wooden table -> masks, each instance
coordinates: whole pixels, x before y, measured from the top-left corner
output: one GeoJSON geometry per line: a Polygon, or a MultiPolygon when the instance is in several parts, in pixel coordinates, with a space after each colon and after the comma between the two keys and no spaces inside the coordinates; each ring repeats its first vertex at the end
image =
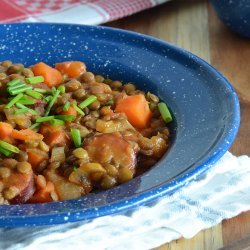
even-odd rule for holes
{"type": "MultiPolygon", "coordinates": [[[[201,57],[210,63],[224,74],[232,84],[238,93],[241,105],[241,126],[237,137],[230,150],[235,155],[250,154],[250,62],[250,39],[248,40],[230,32],[217,18],[214,11],[207,0],[174,0],[154,8],[126,18],[113,22],[106,25],[135,31],[154,36],[186,49],[201,57]]],[[[201,232],[191,239],[180,239],[156,248],[160,250],[173,249],[197,250],[206,249],[211,250],[220,248],[249,234],[250,234],[250,211],[228,220],[224,220],[221,224],[201,232]]]]}

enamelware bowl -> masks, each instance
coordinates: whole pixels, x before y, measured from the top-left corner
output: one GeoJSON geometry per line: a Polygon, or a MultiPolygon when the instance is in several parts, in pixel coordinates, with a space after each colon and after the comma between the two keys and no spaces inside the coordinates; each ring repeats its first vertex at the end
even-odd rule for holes
{"type": "Polygon", "coordinates": [[[161,160],[147,172],[126,183],[106,191],[90,194],[79,199],[41,204],[9,205],[0,205],[0,227],[32,226],[54,224],[85,220],[111,214],[125,212],[141,205],[147,204],[172,193],[179,188],[196,179],[204,173],[228,150],[236,135],[240,119],[238,98],[232,87],[220,73],[200,58],[184,50],[157,39],[140,34],[106,27],[102,27],[56,24],[31,24],[16,24],[0,25],[0,62],[7,59],[22,63],[27,66],[42,61],[52,65],[56,62],[68,60],[80,60],[86,62],[89,70],[102,75],[125,82],[133,82],[141,89],[155,93],[168,104],[175,118],[174,122],[170,125],[173,133],[171,147],[161,160]]]}
{"type": "Polygon", "coordinates": [[[250,1],[248,0],[210,0],[219,17],[225,25],[229,27],[230,29],[239,34],[246,37],[250,37],[250,1]]]}

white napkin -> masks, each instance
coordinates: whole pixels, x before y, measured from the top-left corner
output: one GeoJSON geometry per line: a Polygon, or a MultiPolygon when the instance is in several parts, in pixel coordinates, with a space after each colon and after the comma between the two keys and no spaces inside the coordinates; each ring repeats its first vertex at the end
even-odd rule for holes
{"type": "Polygon", "coordinates": [[[177,192],[158,201],[154,205],[141,207],[133,212],[129,215],[121,215],[107,216],[92,220],[87,222],[73,223],[51,227],[23,228],[15,229],[0,229],[0,249],[11,250],[21,249],[24,250],[50,250],[91,249],[95,250],[106,249],[110,250],[117,249],[149,249],[182,237],[190,238],[202,230],[214,226],[224,219],[233,217],[242,212],[250,209],[250,158],[246,156],[235,157],[231,153],[227,152],[203,178],[181,189],[177,192]]]}

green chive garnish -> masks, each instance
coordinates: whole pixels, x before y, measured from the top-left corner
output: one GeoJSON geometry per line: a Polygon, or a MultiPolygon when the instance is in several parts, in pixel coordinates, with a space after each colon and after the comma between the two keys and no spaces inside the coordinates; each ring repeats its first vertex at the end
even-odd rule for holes
{"type": "Polygon", "coordinates": [[[72,121],[77,117],[73,115],[58,115],[53,117],[56,119],[58,119],[64,121],[72,121]]]}
{"type": "Polygon", "coordinates": [[[25,86],[11,90],[9,90],[9,93],[12,95],[16,95],[20,93],[24,92],[28,90],[31,90],[32,88],[32,86],[25,86]]]}
{"type": "Polygon", "coordinates": [[[44,82],[44,77],[42,76],[33,76],[35,77],[30,77],[25,79],[26,82],[30,84],[35,84],[44,82]]]}
{"type": "Polygon", "coordinates": [[[37,115],[38,115],[38,112],[34,110],[27,107],[18,101],[16,104],[17,107],[21,109],[25,108],[28,110],[26,111],[32,114],[37,115]]]}
{"type": "Polygon", "coordinates": [[[67,101],[63,108],[63,111],[68,111],[69,107],[70,107],[70,103],[67,101]]]}
{"type": "Polygon", "coordinates": [[[46,122],[51,120],[54,119],[54,116],[46,116],[44,117],[40,117],[36,119],[36,121],[37,123],[46,122]]]}
{"type": "Polygon", "coordinates": [[[162,102],[161,102],[159,103],[158,104],[158,109],[162,117],[162,119],[166,122],[164,123],[168,123],[172,121],[172,117],[170,112],[166,104],[162,102]]]}
{"type": "Polygon", "coordinates": [[[61,85],[56,89],[60,91],[60,94],[64,94],[65,92],[65,86],[61,85]]]}
{"type": "Polygon", "coordinates": [[[20,83],[20,79],[16,78],[7,83],[7,85],[8,87],[13,86],[14,86],[20,83]]]}
{"type": "Polygon", "coordinates": [[[11,151],[7,150],[4,148],[0,147],[0,153],[8,157],[12,155],[13,153],[11,151]]]}
{"type": "Polygon", "coordinates": [[[35,123],[29,127],[29,129],[33,129],[41,125],[39,124],[41,123],[35,123]]]}
{"type": "Polygon", "coordinates": [[[27,108],[23,108],[21,109],[15,110],[14,113],[15,115],[27,112],[29,109],[27,108]]]}
{"type": "Polygon", "coordinates": [[[18,84],[11,86],[10,85],[7,89],[8,92],[18,88],[24,87],[25,85],[25,83],[18,83],[18,84]]]}
{"type": "Polygon", "coordinates": [[[73,103],[72,105],[75,110],[80,114],[84,116],[85,114],[77,105],[73,103]]]}
{"type": "Polygon", "coordinates": [[[12,99],[6,106],[5,104],[5,108],[7,109],[11,107],[20,100],[23,96],[23,94],[21,93],[19,94],[12,99]]]}
{"type": "Polygon", "coordinates": [[[106,106],[110,106],[114,104],[114,102],[115,101],[111,100],[107,102],[103,105],[106,106]]]}
{"type": "Polygon", "coordinates": [[[25,93],[30,96],[36,99],[42,99],[43,95],[40,93],[33,90],[27,90],[25,93]]]}
{"type": "Polygon", "coordinates": [[[53,96],[48,96],[43,99],[47,102],[50,102],[52,100],[53,96]]]}
{"type": "Polygon", "coordinates": [[[51,88],[52,94],[55,94],[56,90],[56,88],[54,87],[51,88]]]}
{"type": "Polygon", "coordinates": [[[73,140],[75,147],[80,147],[81,145],[81,141],[80,130],[75,128],[72,128],[71,131],[71,136],[73,140]]]}
{"type": "Polygon", "coordinates": [[[49,90],[38,88],[34,88],[34,91],[44,94],[51,94],[51,90],[49,90]]]}
{"type": "Polygon", "coordinates": [[[15,153],[19,153],[19,148],[16,147],[4,141],[0,140],[0,147],[7,150],[12,152],[15,153]]]}
{"type": "Polygon", "coordinates": [[[30,100],[26,99],[28,100],[24,99],[20,99],[18,102],[18,103],[26,105],[32,105],[36,103],[36,101],[31,99],[30,100]]]}
{"type": "Polygon", "coordinates": [[[57,98],[60,93],[59,89],[58,91],[57,89],[53,96],[51,100],[50,101],[45,113],[45,116],[49,116],[48,115],[51,109],[57,98]]]}
{"type": "Polygon", "coordinates": [[[57,119],[53,119],[49,121],[51,122],[50,123],[53,125],[63,125],[64,123],[64,121],[62,120],[57,119]]]}
{"type": "Polygon", "coordinates": [[[93,95],[90,96],[85,100],[78,105],[80,109],[81,108],[82,109],[86,107],[92,103],[97,99],[97,97],[93,95]]]}

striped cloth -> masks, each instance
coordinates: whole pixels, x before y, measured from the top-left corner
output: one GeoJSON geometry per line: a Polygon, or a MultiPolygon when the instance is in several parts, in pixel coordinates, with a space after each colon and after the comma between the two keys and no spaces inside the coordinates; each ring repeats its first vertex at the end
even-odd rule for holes
{"type": "Polygon", "coordinates": [[[162,3],[169,1],[170,0],[10,0],[0,0],[0,23],[17,22],[50,22],[63,23],[90,24],[94,25],[107,22],[133,14],[145,9],[147,9],[162,3]]]}

